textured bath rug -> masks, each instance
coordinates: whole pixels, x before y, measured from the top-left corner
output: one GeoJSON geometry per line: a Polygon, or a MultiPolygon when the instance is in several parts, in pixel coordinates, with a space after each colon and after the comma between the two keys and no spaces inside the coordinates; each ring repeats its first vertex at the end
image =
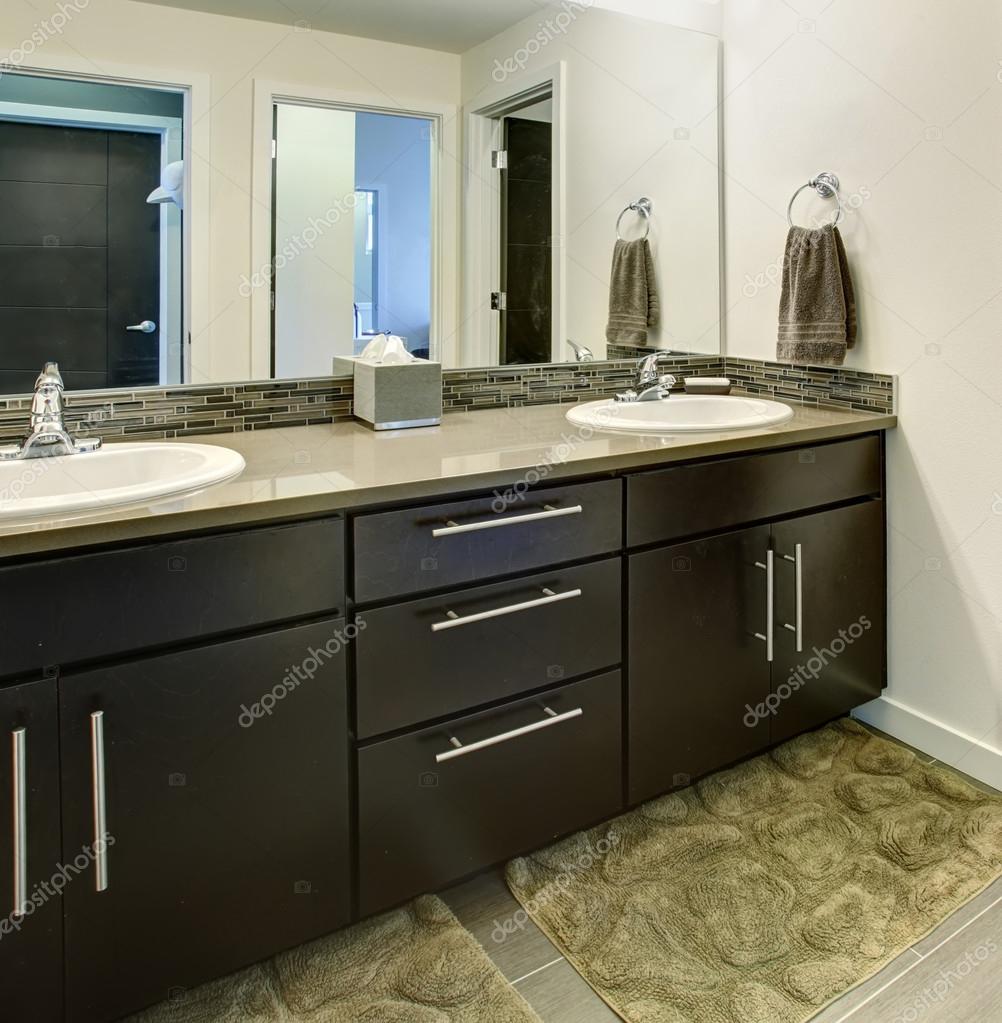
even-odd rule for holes
{"type": "Polygon", "coordinates": [[[1002,874],[1002,797],[987,795],[944,767],[923,765],[911,751],[876,736],[852,720],[843,720],[680,792],[653,801],[614,821],[508,864],[507,879],[516,898],[603,999],[629,1023],[804,1023],[837,997],[866,980],[1002,874]]]}
{"type": "Polygon", "coordinates": [[[185,993],[184,998],[160,1005],[130,1018],[128,1023],[484,1023],[541,1023],[535,1014],[497,970],[473,937],[463,928],[440,899],[426,895],[406,907],[284,953],[267,962],[185,993]]]}

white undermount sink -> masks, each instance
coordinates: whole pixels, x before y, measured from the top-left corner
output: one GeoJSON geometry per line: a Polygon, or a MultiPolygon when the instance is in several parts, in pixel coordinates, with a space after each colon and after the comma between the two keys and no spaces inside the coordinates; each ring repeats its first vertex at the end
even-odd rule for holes
{"type": "Polygon", "coordinates": [[[184,496],[238,476],[246,465],[239,452],[213,445],[174,443],[109,443],[96,451],[60,456],[0,461],[0,521],[62,516],[130,505],[141,505],[166,498],[184,496]]]}
{"type": "Polygon", "coordinates": [[[742,396],[704,395],[690,395],[682,394],[659,400],[638,402],[621,402],[611,399],[574,405],[565,416],[573,424],[611,432],[661,434],[739,430],[769,427],[788,421],[794,414],[793,409],[779,402],[742,396]]]}

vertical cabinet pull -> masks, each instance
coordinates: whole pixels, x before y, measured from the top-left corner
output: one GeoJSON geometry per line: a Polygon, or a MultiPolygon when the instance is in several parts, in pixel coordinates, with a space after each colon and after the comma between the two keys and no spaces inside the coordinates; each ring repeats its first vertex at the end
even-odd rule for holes
{"type": "Polygon", "coordinates": [[[22,727],[11,732],[12,744],[13,810],[13,918],[20,919],[24,914],[24,908],[28,901],[27,881],[28,875],[27,858],[28,854],[27,841],[27,792],[26,769],[26,729],[22,727]]]}
{"type": "Polygon", "coordinates": [[[95,891],[104,892],[108,887],[107,843],[105,839],[107,831],[104,737],[104,711],[95,711],[90,716],[93,814],[93,846],[95,869],[95,891]]]}
{"type": "Polygon", "coordinates": [[[774,659],[774,564],[775,560],[774,551],[770,549],[766,554],[766,563],[756,562],[756,567],[765,570],[767,582],[766,587],[767,596],[766,633],[755,633],[755,638],[766,642],[767,660],[771,664],[774,659]]]}
{"type": "Polygon", "coordinates": [[[795,633],[796,639],[796,652],[803,652],[803,559],[802,544],[796,543],[794,556],[784,555],[785,560],[794,564],[795,568],[795,624],[784,623],[784,628],[795,633]]]}

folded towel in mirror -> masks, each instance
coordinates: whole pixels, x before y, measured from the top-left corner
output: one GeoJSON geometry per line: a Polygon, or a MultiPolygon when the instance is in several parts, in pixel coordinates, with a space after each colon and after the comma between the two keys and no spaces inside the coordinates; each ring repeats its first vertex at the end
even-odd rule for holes
{"type": "Polygon", "coordinates": [[[837,228],[827,225],[821,229],[791,228],[786,243],[780,304],[777,361],[822,365],[842,365],[848,349],[854,348],[857,334],[856,306],[853,286],[842,238],[837,228]]]}
{"type": "Polygon", "coordinates": [[[648,338],[648,329],[658,325],[660,312],[659,299],[653,259],[649,243],[645,238],[629,241],[617,240],[614,250],[611,277],[609,315],[606,337],[609,342],[634,345],[645,344],[648,338]]]}

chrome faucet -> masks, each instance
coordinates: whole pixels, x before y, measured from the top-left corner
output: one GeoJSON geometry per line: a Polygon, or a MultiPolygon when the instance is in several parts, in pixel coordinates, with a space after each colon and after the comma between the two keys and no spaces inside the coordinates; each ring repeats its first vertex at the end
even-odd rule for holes
{"type": "Polygon", "coordinates": [[[36,380],[31,408],[30,432],[22,444],[0,446],[0,460],[25,459],[83,453],[98,449],[102,442],[100,438],[74,439],[68,434],[64,420],[65,401],[63,397],[64,383],[56,363],[47,362],[36,380]]]}
{"type": "Polygon", "coordinates": [[[616,395],[616,401],[626,403],[669,399],[671,389],[677,382],[677,378],[670,374],[660,375],[658,371],[659,361],[670,353],[664,352],[654,352],[643,357],[638,361],[636,381],[631,389],[616,395]]]}

